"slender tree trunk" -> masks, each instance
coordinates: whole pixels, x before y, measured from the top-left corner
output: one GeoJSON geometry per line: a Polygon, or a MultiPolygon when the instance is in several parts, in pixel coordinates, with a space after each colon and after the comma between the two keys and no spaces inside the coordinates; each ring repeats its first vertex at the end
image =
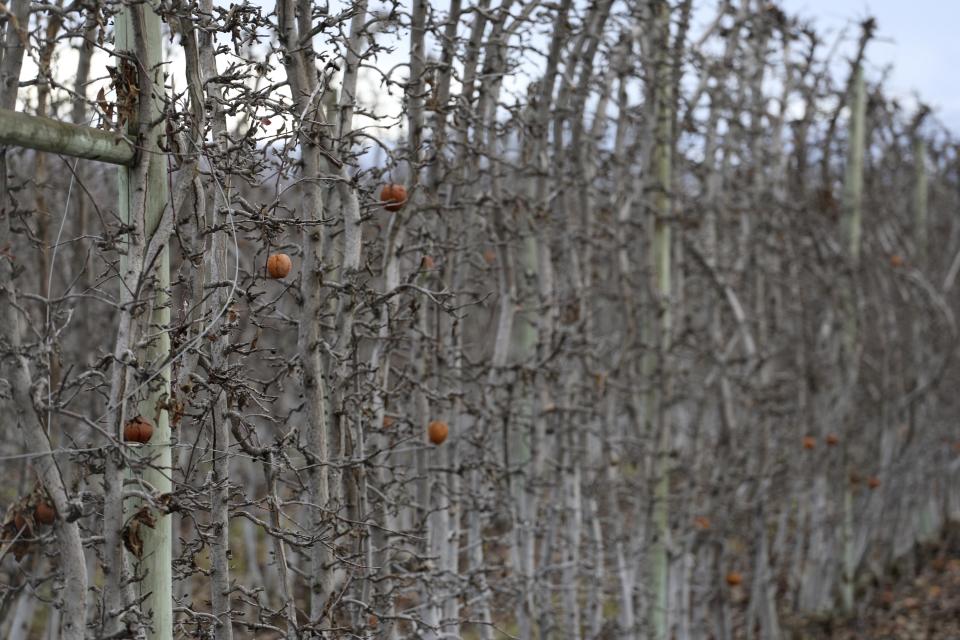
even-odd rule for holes
{"type": "MultiPolygon", "coordinates": [[[[58,516],[55,529],[59,549],[58,560],[63,585],[57,596],[57,604],[61,610],[60,633],[65,640],[82,640],[85,634],[87,577],[84,555],[78,524],[73,514],[78,507],[72,504],[59,468],[51,450],[51,444],[44,429],[45,417],[38,413],[41,409],[32,396],[32,380],[29,362],[21,350],[21,328],[27,319],[21,319],[17,292],[13,278],[13,261],[0,258],[0,343],[8,346],[0,362],[0,367],[9,381],[10,399],[4,402],[9,420],[18,427],[29,452],[38,456],[33,458],[32,465],[53,503],[58,516]]],[[[27,42],[26,32],[30,17],[30,4],[24,0],[15,0],[12,6],[12,19],[7,20],[4,41],[5,50],[0,67],[0,108],[13,109],[16,104],[18,85],[24,52],[23,46],[11,44],[27,42]]],[[[0,247],[13,247],[13,236],[10,222],[13,215],[13,203],[7,181],[7,151],[4,147],[0,152],[0,200],[3,211],[0,216],[0,247]]]]}

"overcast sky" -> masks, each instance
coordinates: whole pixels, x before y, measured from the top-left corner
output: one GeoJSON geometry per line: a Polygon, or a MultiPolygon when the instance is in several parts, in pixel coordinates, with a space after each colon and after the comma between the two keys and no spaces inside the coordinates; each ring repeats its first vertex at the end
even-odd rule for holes
{"type": "MultiPolygon", "coordinates": [[[[955,133],[960,133],[960,38],[956,35],[960,24],[960,0],[783,0],[784,7],[791,12],[812,19],[822,30],[828,30],[834,34],[872,14],[877,20],[879,29],[875,40],[868,49],[868,60],[875,78],[886,64],[893,64],[889,88],[899,97],[906,98],[915,94],[935,109],[936,115],[955,133]]],[[[853,37],[857,36],[856,28],[849,30],[853,37]]]]}

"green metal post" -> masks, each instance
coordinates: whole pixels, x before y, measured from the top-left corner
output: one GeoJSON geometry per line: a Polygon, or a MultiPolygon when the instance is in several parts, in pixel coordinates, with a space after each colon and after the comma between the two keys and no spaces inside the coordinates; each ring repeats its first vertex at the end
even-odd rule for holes
{"type": "MultiPolygon", "coordinates": [[[[161,95],[164,88],[160,18],[148,2],[137,8],[125,5],[116,21],[116,48],[118,53],[135,56],[138,47],[134,37],[141,33],[143,40],[139,47],[146,59],[138,60],[139,72],[152,75],[153,96],[140,95],[141,100],[150,100],[149,121],[139,130],[140,162],[150,162],[144,185],[136,184],[137,176],[135,169],[121,166],[118,173],[119,210],[122,218],[130,223],[133,215],[143,215],[144,243],[157,231],[168,200],[166,159],[158,147],[158,137],[163,130],[158,126],[162,111],[161,95]],[[142,188],[143,212],[131,210],[142,188]],[[141,18],[142,24],[138,27],[132,22],[141,18]]],[[[139,565],[143,578],[139,583],[140,594],[145,597],[142,608],[151,614],[151,628],[147,635],[150,639],[168,640],[172,639],[172,517],[158,515],[154,528],[141,527],[143,550],[139,565]]],[[[153,459],[152,467],[145,468],[142,478],[160,495],[171,492],[171,456],[169,414],[165,405],[170,396],[170,371],[168,365],[151,384],[139,408],[141,415],[149,417],[156,427],[149,446],[143,448],[143,455],[153,459]]],[[[144,355],[145,362],[161,362],[166,360],[170,350],[169,336],[166,331],[170,318],[168,292],[170,284],[169,247],[161,252],[154,274],[156,281],[154,306],[149,333],[154,336],[144,355]]]]}

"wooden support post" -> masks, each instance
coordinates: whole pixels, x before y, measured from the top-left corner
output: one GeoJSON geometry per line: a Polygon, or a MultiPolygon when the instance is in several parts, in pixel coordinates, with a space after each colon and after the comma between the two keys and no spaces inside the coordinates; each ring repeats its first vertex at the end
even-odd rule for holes
{"type": "MultiPolygon", "coordinates": [[[[844,189],[844,206],[849,258],[854,276],[847,291],[845,304],[844,361],[849,376],[857,376],[858,367],[854,360],[858,351],[859,334],[856,286],[861,254],[862,222],[863,168],[865,149],[866,94],[862,67],[858,66],[854,69],[849,136],[848,160],[844,189]]],[[[842,554],[840,593],[842,610],[849,615],[854,609],[856,559],[855,554],[853,500],[851,483],[843,482],[843,516],[841,532],[842,554]]],[[[844,439],[844,458],[847,456],[846,439],[844,439]]],[[[852,388],[854,381],[852,377],[848,382],[852,388]]]]}
{"type": "MultiPolygon", "coordinates": [[[[654,500],[652,515],[654,531],[650,562],[652,593],[649,637],[653,640],[664,640],[669,637],[670,608],[669,587],[669,549],[671,542],[669,488],[671,434],[666,405],[668,401],[669,357],[672,327],[671,241],[672,193],[672,156],[674,108],[672,63],[669,54],[671,8],[667,0],[658,0],[654,5],[658,36],[661,40],[656,59],[657,84],[655,90],[655,137],[653,154],[655,194],[652,248],[653,269],[659,314],[658,375],[656,393],[650,395],[647,411],[652,418],[656,440],[654,500]]],[[[649,378],[655,373],[649,365],[644,371],[653,390],[655,382],[649,378]]]]}
{"type": "Polygon", "coordinates": [[[915,176],[914,197],[914,240],[916,248],[913,261],[915,266],[920,269],[927,267],[927,257],[929,241],[928,220],[928,179],[926,171],[927,144],[918,130],[915,134],[914,147],[915,176]]]}

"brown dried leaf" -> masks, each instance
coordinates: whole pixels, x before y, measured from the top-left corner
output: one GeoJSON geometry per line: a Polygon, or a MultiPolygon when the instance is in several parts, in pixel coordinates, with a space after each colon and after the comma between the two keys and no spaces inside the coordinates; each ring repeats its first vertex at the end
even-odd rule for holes
{"type": "Polygon", "coordinates": [[[106,99],[106,94],[105,90],[102,86],[98,91],[96,100],[98,104],[102,111],[106,112],[110,107],[109,103],[106,99]]]}
{"type": "Polygon", "coordinates": [[[122,538],[126,549],[131,553],[138,558],[142,557],[143,547],[143,542],[139,533],[140,523],[134,520],[129,523],[124,529],[122,533],[122,538]]]}
{"type": "Polygon", "coordinates": [[[156,524],[156,519],[149,506],[142,506],[134,515],[132,519],[149,527],[154,528],[156,524]]]}
{"type": "Polygon", "coordinates": [[[176,399],[173,404],[171,415],[171,424],[176,427],[180,425],[185,411],[185,407],[183,403],[176,399]]]}

